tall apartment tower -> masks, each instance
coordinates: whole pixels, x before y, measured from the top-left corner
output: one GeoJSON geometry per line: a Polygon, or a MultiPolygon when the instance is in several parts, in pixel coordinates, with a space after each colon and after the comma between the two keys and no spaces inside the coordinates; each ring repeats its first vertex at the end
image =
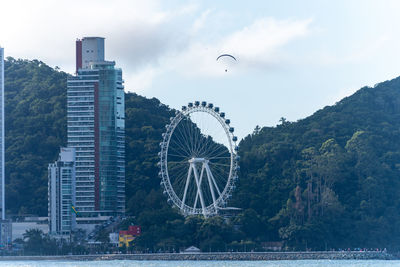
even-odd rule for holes
{"type": "Polygon", "coordinates": [[[61,148],[58,160],[55,162],[48,165],[48,207],[49,229],[49,233],[54,236],[69,238],[72,230],[76,227],[75,198],[76,173],[75,168],[75,148],[61,148]]]}
{"type": "Polygon", "coordinates": [[[0,204],[1,209],[0,232],[0,246],[7,247],[11,245],[12,229],[12,225],[10,220],[6,220],[5,215],[5,159],[4,155],[5,151],[5,129],[4,125],[5,125],[4,87],[4,49],[0,47],[0,111],[0,172],[0,183],[1,199],[0,197],[1,206],[0,204]]]}
{"type": "Polygon", "coordinates": [[[76,148],[76,208],[82,217],[92,217],[100,215],[111,216],[124,214],[125,210],[125,124],[124,89],[121,69],[115,68],[115,61],[104,61],[104,38],[98,37],[86,37],[76,41],[76,75],[67,80],[67,99],[68,147],[76,148]]]}
{"type": "Polygon", "coordinates": [[[5,150],[5,135],[4,131],[5,127],[4,128],[5,123],[4,90],[4,49],[0,47],[0,102],[1,108],[0,106],[1,111],[0,122],[0,168],[1,168],[0,172],[1,178],[0,177],[1,186],[0,191],[1,189],[1,220],[5,220],[5,156],[4,158],[5,150]]]}

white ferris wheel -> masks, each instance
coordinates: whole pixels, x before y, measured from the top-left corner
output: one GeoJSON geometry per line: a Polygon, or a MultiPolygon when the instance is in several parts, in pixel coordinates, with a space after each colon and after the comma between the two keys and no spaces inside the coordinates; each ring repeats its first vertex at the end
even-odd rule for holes
{"type": "Polygon", "coordinates": [[[213,216],[226,207],[227,200],[235,188],[235,182],[238,178],[237,174],[239,169],[237,150],[238,152],[237,138],[234,134],[234,128],[230,126],[230,120],[226,118],[225,113],[220,111],[218,107],[214,107],[211,103],[196,101],[182,107],[182,111],[176,111],[176,116],[170,118],[171,122],[166,125],[166,131],[163,135],[163,140],[160,144],[161,148],[159,165],[160,169],[159,174],[164,193],[168,198],[168,203],[177,207],[183,215],[192,215],[201,214],[206,217],[213,216]]]}

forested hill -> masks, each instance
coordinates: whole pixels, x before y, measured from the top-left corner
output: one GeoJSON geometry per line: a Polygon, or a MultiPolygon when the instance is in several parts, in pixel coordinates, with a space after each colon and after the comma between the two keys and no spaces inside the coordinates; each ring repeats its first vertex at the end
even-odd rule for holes
{"type": "Polygon", "coordinates": [[[374,87],[365,87],[334,105],[318,111],[308,118],[292,123],[283,119],[281,124],[276,127],[257,128],[240,143],[241,163],[241,175],[240,184],[234,196],[234,204],[254,214],[256,223],[260,232],[264,233],[263,239],[284,239],[288,245],[303,249],[307,247],[317,249],[355,247],[399,247],[400,243],[400,78],[378,84],[374,87]]]}
{"type": "MultiPolygon", "coordinates": [[[[204,250],[247,249],[260,249],[263,242],[283,240],[288,248],[300,249],[361,248],[387,247],[399,250],[400,240],[400,78],[379,84],[375,88],[365,87],[334,105],[318,111],[308,118],[295,122],[283,121],[276,127],[257,128],[240,143],[241,167],[240,179],[229,206],[242,208],[241,213],[227,221],[215,216],[206,220],[199,217],[184,218],[166,204],[166,199],[161,193],[156,162],[161,135],[174,112],[156,99],[148,99],[132,93],[126,93],[126,194],[128,215],[135,215],[135,222],[143,226],[143,235],[135,241],[138,248],[155,250],[168,248],[177,250],[192,245],[198,246],[204,250]]],[[[6,146],[6,200],[7,214],[28,214],[47,215],[47,165],[57,159],[59,147],[66,144],[66,80],[69,74],[53,69],[40,61],[16,60],[9,57],[5,64],[6,146]]]]}
{"type": "Polygon", "coordinates": [[[56,161],[60,146],[66,145],[66,83],[67,73],[56,71],[40,61],[15,60],[9,57],[5,62],[5,144],[6,148],[5,155],[6,162],[5,166],[6,176],[6,214],[30,214],[47,215],[47,164],[56,161]]]}

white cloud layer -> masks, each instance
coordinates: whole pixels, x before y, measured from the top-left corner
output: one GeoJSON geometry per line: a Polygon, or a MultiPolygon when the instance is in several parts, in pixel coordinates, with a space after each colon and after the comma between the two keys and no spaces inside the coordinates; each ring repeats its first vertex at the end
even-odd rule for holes
{"type": "MultiPolygon", "coordinates": [[[[235,32],[220,36],[217,40],[211,40],[208,42],[200,42],[201,38],[186,40],[181,50],[170,50],[166,51],[157,58],[156,63],[147,67],[147,74],[151,68],[153,73],[172,72],[189,77],[215,77],[237,73],[242,73],[249,70],[271,68],[275,67],[280,64],[285,58],[283,50],[284,46],[297,38],[305,36],[311,32],[310,28],[311,20],[278,20],[271,18],[264,18],[256,20],[248,26],[235,32]],[[218,55],[227,53],[235,56],[237,62],[230,58],[222,58],[216,62],[218,55]]],[[[189,30],[198,32],[199,29],[207,26],[206,20],[210,15],[211,11],[207,10],[200,15],[194,22],[192,26],[189,30]]],[[[136,76],[143,78],[147,77],[152,80],[157,75],[144,75],[141,70],[136,76]]],[[[144,82],[142,79],[142,85],[150,85],[151,81],[144,82]]],[[[207,32],[213,29],[204,29],[207,32]]],[[[147,88],[140,88],[144,90],[147,88]]]]}
{"type": "Polygon", "coordinates": [[[194,77],[212,76],[217,77],[224,74],[224,69],[229,69],[229,73],[243,72],[250,68],[269,68],[282,59],[280,54],[284,45],[297,38],[307,35],[310,31],[311,20],[279,20],[272,18],[260,18],[239,30],[224,31],[224,15],[212,9],[200,9],[196,4],[182,4],[169,8],[162,7],[163,2],[155,0],[142,1],[136,0],[124,0],[108,1],[104,0],[66,1],[39,0],[35,1],[16,0],[2,2],[2,6],[5,10],[0,17],[0,25],[12,25],[12,27],[0,27],[0,44],[6,47],[6,55],[24,58],[37,58],[53,66],[59,66],[64,70],[73,72],[75,51],[74,40],[85,36],[106,36],[106,58],[117,62],[124,70],[127,90],[143,91],[150,87],[158,75],[172,71],[179,75],[194,77]],[[239,61],[230,66],[230,62],[216,62],[216,57],[224,52],[234,55],[239,61]],[[214,22],[218,21],[218,28],[214,22]]]}
{"type": "Polygon", "coordinates": [[[263,18],[254,21],[251,25],[222,37],[218,41],[209,43],[194,42],[189,44],[186,50],[182,51],[178,54],[171,55],[167,62],[176,71],[191,76],[214,76],[225,75],[225,69],[243,72],[249,69],[258,69],[269,68],[282,61],[282,49],[286,44],[295,39],[307,35],[310,31],[311,20],[305,20],[291,21],[285,20],[281,21],[271,18],[263,18]],[[232,54],[238,61],[228,58],[223,62],[216,62],[216,58],[221,54],[232,54]]]}

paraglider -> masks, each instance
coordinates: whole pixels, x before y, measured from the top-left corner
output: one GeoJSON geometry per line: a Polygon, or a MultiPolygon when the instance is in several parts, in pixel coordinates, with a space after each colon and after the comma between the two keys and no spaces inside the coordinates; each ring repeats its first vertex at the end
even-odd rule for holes
{"type": "MultiPolygon", "coordinates": [[[[229,59],[230,58],[234,60],[235,61],[237,61],[235,57],[229,54],[221,54],[221,55],[217,57],[216,61],[222,60],[222,59],[226,57],[227,58],[229,59]]],[[[227,69],[225,69],[225,72],[227,72],[227,69]]]]}

